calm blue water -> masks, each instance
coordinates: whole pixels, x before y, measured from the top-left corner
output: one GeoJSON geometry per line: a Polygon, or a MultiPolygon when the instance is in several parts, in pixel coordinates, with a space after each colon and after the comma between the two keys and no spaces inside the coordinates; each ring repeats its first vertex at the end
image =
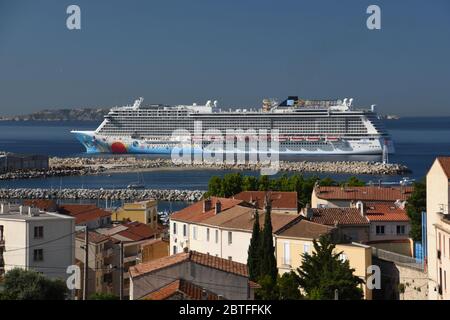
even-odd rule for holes
{"type": "MultiPolygon", "coordinates": [[[[390,156],[390,161],[407,165],[413,172],[409,176],[416,179],[423,177],[437,155],[450,155],[450,118],[408,118],[386,121],[386,126],[393,137],[397,153],[390,156]]],[[[53,156],[84,156],[84,149],[70,133],[71,129],[84,130],[96,129],[98,122],[0,122],[0,150],[20,153],[47,154],[53,156]]],[[[75,188],[79,187],[90,188],[125,188],[129,183],[137,180],[136,173],[124,173],[119,174],[55,178],[0,181],[0,187],[4,188],[29,187],[54,188],[75,188]]],[[[175,171],[168,170],[143,173],[145,183],[147,188],[163,189],[206,189],[209,178],[213,175],[222,176],[230,171],[220,170],[197,170],[175,171]]],[[[296,156],[295,159],[320,161],[327,160],[380,160],[377,156],[339,156],[327,157],[307,156],[296,156]]],[[[399,181],[401,177],[371,176],[360,176],[367,181],[399,181]]],[[[320,176],[330,176],[336,179],[345,179],[349,175],[324,174],[320,176]]],[[[258,175],[258,172],[244,172],[247,174],[258,175]]],[[[159,157],[148,155],[146,157],[159,157]]]]}

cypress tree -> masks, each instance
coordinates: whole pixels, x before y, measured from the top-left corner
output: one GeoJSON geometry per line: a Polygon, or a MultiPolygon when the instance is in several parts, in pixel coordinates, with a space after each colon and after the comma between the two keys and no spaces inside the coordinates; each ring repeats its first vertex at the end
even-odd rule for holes
{"type": "Polygon", "coordinates": [[[255,211],[255,220],[253,226],[252,236],[249,247],[248,252],[248,258],[247,263],[249,275],[249,279],[256,282],[259,277],[260,273],[261,247],[261,233],[259,221],[259,214],[257,208],[255,211]]]}
{"type": "Polygon", "coordinates": [[[266,196],[265,207],[265,214],[264,227],[262,235],[261,252],[261,267],[260,276],[269,276],[274,283],[276,282],[278,270],[277,269],[274,249],[273,238],[272,226],[271,219],[271,206],[270,197],[266,196]]]}

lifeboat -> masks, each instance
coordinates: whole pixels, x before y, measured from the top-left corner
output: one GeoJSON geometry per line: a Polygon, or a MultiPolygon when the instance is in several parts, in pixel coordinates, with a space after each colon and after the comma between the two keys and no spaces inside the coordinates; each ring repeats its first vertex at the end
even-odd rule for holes
{"type": "Polygon", "coordinates": [[[303,141],[304,139],[304,137],[297,136],[295,137],[291,137],[291,141],[296,141],[294,142],[299,141],[303,141]]]}
{"type": "Polygon", "coordinates": [[[332,142],[336,142],[339,141],[339,138],[334,136],[330,136],[326,138],[326,141],[332,142]]]}
{"type": "Polygon", "coordinates": [[[320,140],[320,137],[316,137],[312,136],[311,137],[307,137],[306,139],[307,141],[316,142],[320,140]]]}

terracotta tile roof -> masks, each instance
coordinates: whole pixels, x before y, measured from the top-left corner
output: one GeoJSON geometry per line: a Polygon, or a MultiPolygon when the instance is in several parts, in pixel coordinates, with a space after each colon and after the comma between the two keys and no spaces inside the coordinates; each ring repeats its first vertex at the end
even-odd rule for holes
{"type": "Polygon", "coordinates": [[[368,202],[364,204],[365,208],[366,216],[370,221],[395,221],[408,222],[410,221],[405,209],[403,209],[397,206],[392,202],[368,202]]]}
{"type": "Polygon", "coordinates": [[[132,241],[138,241],[148,239],[158,235],[162,233],[162,227],[158,226],[157,228],[152,228],[151,226],[136,221],[132,222],[128,222],[123,224],[123,228],[124,227],[128,228],[118,232],[111,236],[118,235],[129,239],[132,241]]]}
{"type": "Polygon", "coordinates": [[[439,162],[443,170],[447,177],[448,178],[450,179],[450,157],[437,157],[437,159],[439,162]]]}
{"type": "Polygon", "coordinates": [[[58,211],[62,214],[70,215],[75,218],[75,224],[79,224],[99,219],[99,218],[111,216],[111,212],[109,212],[97,207],[96,205],[86,204],[82,205],[76,204],[67,204],[59,206],[58,211]]]}
{"type": "Polygon", "coordinates": [[[56,211],[58,206],[54,200],[46,199],[34,199],[30,200],[30,199],[24,201],[24,205],[38,208],[43,211],[52,212],[56,211]]]}
{"type": "MultiPolygon", "coordinates": [[[[181,294],[185,297],[187,297],[192,300],[202,300],[202,293],[204,289],[188,281],[181,279],[174,281],[163,287],[148,294],[140,299],[147,300],[163,300],[168,299],[173,296],[177,294],[181,294]]],[[[209,291],[206,291],[206,300],[218,300],[218,295],[209,291]]]]}
{"type": "MultiPolygon", "coordinates": [[[[247,207],[238,206],[236,206],[202,221],[201,224],[216,226],[228,229],[234,229],[252,231],[254,222],[253,214],[255,209],[247,207]]],[[[299,217],[298,215],[272,212],[271,217],[273,232],[275,232],[293,220],[299,217]]],[[[259,221],[261,226],[264,224],[265,212],[259,209],[259,221]]]]}
{"type": "Polygon", "coordinates": [[[333,227],[309,221],[302,217],[302,218],[296,220],[290,223],[284,227],[276,233],[279,236],[286,237],[299,238],[316,239],[320,237],[321,235],[328,234],[336,229],[333,227]]]}
{"type": "Polygon", "coordinates": [[[361,215],[360,210],[356,208],[312,208],[312,214],[311,221],[321,224],[333,226],[337,223],[339,225],[359,225],[363,226],[366,225],[370,225],[367,219],[361,215]]]}
{"type": "Polygon", "coordinates": [[[191,261],[198,264],[231,273],[243,276],[248,277],[247,265],[206,254],[200,253],[195,251],[191,251],[185,254],[185,252],[169,256],[132,266],[129,270],[131,277],[135,277],[149,273],[170,266],[187,261],[191,261]]]}
{"type": "MultiPolygon", "coordinates": [[[[88,241],[91,243],[99,243],[110,240],[110,238],[109,237],[98,233],[93,231],[89,231],[88,234],[88,241]]],[[[85,237],[85,232],[83,231],[79,231],[81,232],[76,233],[76,238],[84,241],[85,237]]]]}
{"type": "Polygon", "coordinates": [[[386,201],[407,200],[410,196],[413,190],[413,186],[397,187],[387,187],[371,186],[353,187],[327,186],[319,186],[315,188],[316,196],[321,199],[332,200],[341,200],[382,201],[386,201]]]}
{"type": "Polygon", "coordinates": [[[221,205],[221,212],[228,209],[243,202],[242,200],[223,198],[215,197],[211,197],[211,204],[210,209],[203,213],[204,204],[206,200],[202,200],[197,202],[192,205],[185,208],[172,214],[170,218],[171,220],[175,220],[189,222],[199,222],[211,217],[215,215],[215,207],[218,200],[220,201],[221,205]]]}
{"type": "MultiPolygon", "coordinates": [[[[270,198],[272,201],[272,208],[280,210],[283,209],[296,210],[296,212],[298,208],[297,199],[297,192],[269,192],[270,198]]],[[[244,191],[233,196],[234,199],[238,199],[243,200],[250,203],[255,201],[258,208],[263,209],[267,192],[263,191],[244,191]]]]}

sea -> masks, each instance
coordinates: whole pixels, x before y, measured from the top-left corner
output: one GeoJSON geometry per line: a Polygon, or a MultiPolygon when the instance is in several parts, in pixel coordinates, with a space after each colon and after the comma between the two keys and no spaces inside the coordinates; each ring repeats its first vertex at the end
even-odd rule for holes
{"type": "MultiPolygon", "coordinates": [[[[412,172],[403,176],[390,176],[360,175],[359,178],[367,182],[380,183],[397,183],[404,177],[414,180],[423,179],[436,156],[450,156],[450,117],[407,117],[394,120],[384,120],[385,125],[392,137],[396,148],[396,153],[389,156],[389,162],[405,164],[412,172]]],[[[67,157],[86,156],[85,149],[70,132],[74,129],[81,130],[95,130],[99,123],[87,121],[0,121],[0,151],[4,151],[28,154],[42,154],[52,156],[67,157]]],[[[88,176],[57,177],[0,181],[0,188],[125,188],[129,184],[138,180],[137,173],[116,173],[88,176]]],[[[173,189],[206,190],[210,178],[215,175],[221,177],[234,170],[160,170],[140,173],[148,189],[173,189]]],[[[381,156],[291,156],[286,160],[311,161],[358,160],[381,161],[381,156]]],[[[351,175],[343,174],[329,174],[305,173],[306,176],[313,174],[322,177],[328,176],[338,180],[345,180],[351,175]]],[[[178,203],[160,203],[163,207],[175,210],[185,205],[178,203]]],[[[258,171],[239,171],[243,174],[260,175],[258,171]]],[[[147,157],[157,158],[161,155],[141,155],[147,157]]]]}

